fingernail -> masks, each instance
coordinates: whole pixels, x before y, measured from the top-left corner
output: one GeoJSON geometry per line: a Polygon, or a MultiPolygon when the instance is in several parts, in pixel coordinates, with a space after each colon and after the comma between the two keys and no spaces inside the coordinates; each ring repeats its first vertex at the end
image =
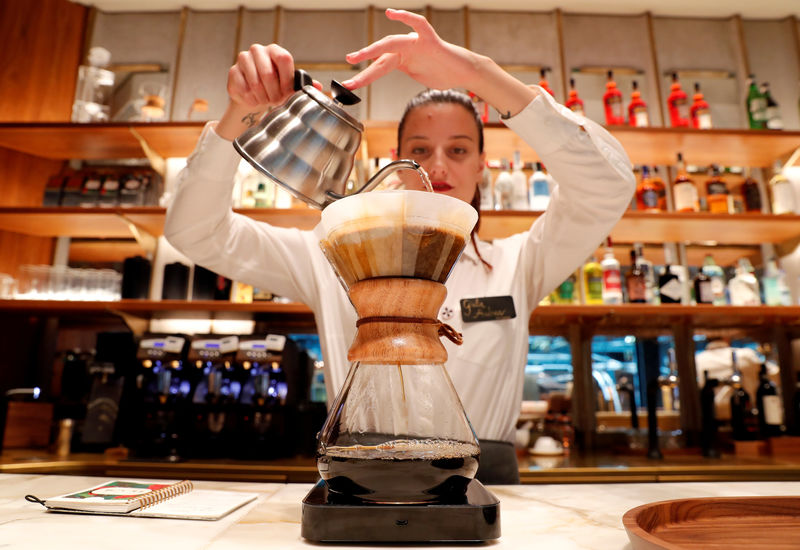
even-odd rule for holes
{"type": "Polygon", "coordinates": [[[346,87],[346,88],[350,89],[353,84],[352,80],[349,80],[349,79],[342,82],[341,81],[342,86],[346,87]]]}

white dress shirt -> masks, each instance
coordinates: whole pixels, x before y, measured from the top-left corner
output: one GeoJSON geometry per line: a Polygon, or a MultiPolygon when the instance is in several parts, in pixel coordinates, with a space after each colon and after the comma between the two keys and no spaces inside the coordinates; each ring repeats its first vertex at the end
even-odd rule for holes
{"type": "MultiPolygon", "coordinates": [[[[527,360],[530,315],[541,299],[556,287],[594,251],[625,211],[636,185],[629,159],[620,144],[603,128],[555,102],[548,93],[542,91],[523,111],[503,122],[535,150],[557,183],[546,212],[535,221],[528,231],[490,242],[476,241],[482,256],[493,267],[490,271],[480,262],[470,242],[446,282],[447,295],[439,317],[464,335],[460,347],[443,338],[449,356],[446,366],[478,438],[513,442],[522,396],[524,370],[527,360]],[[463,297],[512,296],[517,313],[514,319],[462,323],[460,301],[463,297]]],[[[349,299],[320,250],[313,232],[271,226],[234,213],[230,207],[234,175],[240,158],[229,142],[216,135],[210,122],[180,177],[175,196],[166,216],[165,235],[173,245],[196,263],[234,280],[245,282],[308,305],[313,310],[320,338],[329,404],[340,390],[348,371],[347,351],[355,335],[357,317],[349,299]]]]}

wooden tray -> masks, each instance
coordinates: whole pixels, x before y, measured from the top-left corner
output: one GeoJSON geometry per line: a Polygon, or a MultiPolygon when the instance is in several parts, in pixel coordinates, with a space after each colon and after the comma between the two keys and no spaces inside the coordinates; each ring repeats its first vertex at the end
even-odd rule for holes
{"type": "Polygon", "coordinates": [[[800,496],[778,497],[734,497],[683,499],[657,502],[633,508],[623,515],[623,524],[630,539],[634,550],[673,550],[700,549],[707,550],[722,549],[726,550],[749,549],[800,549],[800,496]]]}

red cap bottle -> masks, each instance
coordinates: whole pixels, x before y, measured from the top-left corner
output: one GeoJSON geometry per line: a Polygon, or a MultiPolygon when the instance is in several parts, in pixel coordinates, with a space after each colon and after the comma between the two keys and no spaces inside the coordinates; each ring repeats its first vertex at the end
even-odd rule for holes
{"type": "Polygon", "coordinates": [[[582,99],[578,96],[578,92],[575,88],[575,80],[570,78],[570,88],[568,98],[565,104],[565,106],[574,112],[581,115],[585,115],[584,107],[584,103],[582,99]]]}
{"type": "Polygon", "coordinates": [[[629,125],[635,127],[649,127],[649,120],[646,102],[641,99],[641,94],[638,89],[638,85],[637,81],[633,81],[633,91],[631,95],[631,101],[628,107],[628,117],[629,125]]]}
{"type": "Polygon", "coordinates": [[[673,71],[672,76],[671,92],[667,100],[671,126],[674,127],[689,127],[689,117],[688,98],[686,94],[681,88],[677,73],[673,71]]]}
{"type": "Polygon", "coordinates": [[[712,128],[712,124],[709,105],[704,99],[704,96],[700,90],[700,85],[696,82],[694,85],[695,93],[693,97],[693,103],[690,109],[691,119],[693,128],[704,129],[708,129],[712,128]]]}
{"type": "Polygon", "coordinates": [[[613,73],[610,69],[607,74],[608,80],[606,86],[606,91],[603,97],[603,101],[605,109],[606,125],[624,125],[625,123],[623,108],[623,101],[622,94],[617,87],[616,83],[613,79],[613,73]]]}

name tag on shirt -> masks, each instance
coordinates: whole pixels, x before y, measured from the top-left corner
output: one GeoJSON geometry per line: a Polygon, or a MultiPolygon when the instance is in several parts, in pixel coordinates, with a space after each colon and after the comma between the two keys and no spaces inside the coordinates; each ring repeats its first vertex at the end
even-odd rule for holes
{"type": "Polygon", "coordinates": [[[460,300],[462,319],[463,322],[477,322],[509,319],[516,318],[516,312],[512,296],[496,296],[494,297],[468,298],[460,300]]]}

